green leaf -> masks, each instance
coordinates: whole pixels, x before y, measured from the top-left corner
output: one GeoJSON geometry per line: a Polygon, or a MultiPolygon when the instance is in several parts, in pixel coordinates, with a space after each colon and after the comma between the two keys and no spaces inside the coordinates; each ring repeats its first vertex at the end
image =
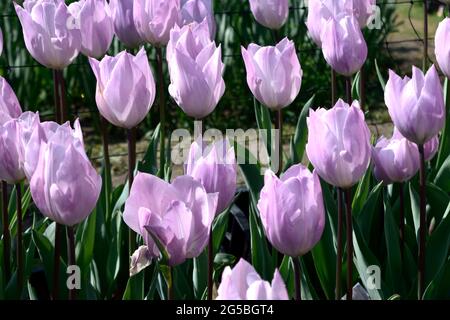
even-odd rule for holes
{"type": "Polygon", "coordinates": [[[368,196],[361,210],[356,214],[356,220],[366,241],[369,241],[373,223],[377,207],[378,209],[378,204],[381,192],[383,187],[381,183],[380,183],[374,187],[368,196]]]}
{"type": "Polygon", "coordinates": [[[229,210],[226,210],[220,214],[216,217],[213,223],[212,229],[213,243],[213,251],[215,255],[218,251],[221,243],[228,227],[229,215],[229,210]]]}
{"type": "Polygon", "coordinates": [[[442,189],[447,192],[450,192],[450,182],[449,184],[450,178],[450,154],[439,169],[434,180],[435,184],[442,189]]]}
{"type": "Polygon", "coordinates": [[[272,153],[276,151],[272,149],[272,134],[271,128],[272,130],[272,125],[270,113],[268,108],[262,105],[253,97],[254,103],[255,115],[257,124],[260,131],[268,153],[269,157],[272,158],[272,153]]]}
{"type": "Polygon", "coordinates": [[[450,299],[450,258],[448,258],[447,261],[441,270],[431,282],[428,286],[424,294],[424,299],[429,300],[435,300],[439,299],[442,300],[446,300],[450,299]]]}
{"type": "Polygon", "coordinates": [[[369,194],[371,178],[372,174],[371,170],[367,170],[364,176],[360,182],[358,184],[352,204],[352,209],[355,215],[359,214],[364,206],[365,203],[369,194]]]}
{"type": "Polygon", "coordinates": [[[376,59],[375,60],[375,67],[378,79],[383,90],[384,91],[386,86],[386,82],[382,74],[378,65],[378,63],[376,59]]]}
{"type": "Polygon", "coordinates": [[[158,145],[160,138],[160,124],[158,124],[153,133],[150,139],[149,145],[143,158],[138,164],[138,171],[148,173],[155,175],[159,169],[157,160],[158,154],[158,150],[157,152],[158,145]]]}
{"type": "Polygon", "coordinates": [[[77,263],[80,267],[84,276],[89,276],[89,266],[93,258],[94,249],[95,243],[96,219],[97,211],[95,210],[82,224],[79,228],[77,234],[81,234],[81,236],[77,237],[76,250],[77,263]]]}
{"type": "Polygon", "coordinates": [[[353,80],[352,85],[352,90],[351,88],[352,96],[357,99],[360,100],[360,85],[361,75],[361,71],[358,71],[353,80]]]}
{"type": "Polygon", "coordinates": [[[192,272],[193,282],[194,294],[196,299],[201,299],[203,293],[207,287],[208,269],[208,250],[206,249],[197,257],[193,259],[193,274],[192,272]]]}
{"type": "Polygon", "coordinates": [[[411,202],[411,207],[415,232],[416,238],[418,237],[420,226],[420,202],[419,197],[411,182],[409,183],[409,187],[411,202]]]}
{"type": "Polygon", "coordinates": [[[143,300],[144,298],[144,278],[145,272],[141,272],[129,278],[125,291],[123,295],[123,300],[143,300]]]}
{"type": "MultiPolygon", "coordinates": [[[[446,119],[444,128],[442,131],[439,152],[437,157],[436,168],[441,168],[442,170],[443,163],[447,161],[450,154],[450,138],[449,140],[450,134],[450,82],[448,78],[446,78],[444,88],[445,95],[446,111],[446,119]]],[[[448,191],[445,187],[444,190],[448,191]]],[[[448,184],[446,184],[448,189],[448,184]]]]}

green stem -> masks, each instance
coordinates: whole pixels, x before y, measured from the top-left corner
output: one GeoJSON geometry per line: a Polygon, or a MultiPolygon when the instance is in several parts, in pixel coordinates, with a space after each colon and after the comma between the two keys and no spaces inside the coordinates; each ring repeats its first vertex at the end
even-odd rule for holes
{"type": "Polygon", "coordinates": [[[428,19],[428,0],[423,0],[424,4],[423,6],[424,8],[424,30],[423,28],[424,34],[424,39],[423,58],[423,70],[425,73],[428,67],[428,19]]]}
{"type": "Polygon", "coordinates": [[[342,191],[339,187],[337,190],[338,202],[338,212],[337,241],[337,245],[336,268],[336,276],[335,300],[341,300],[341,286],[342,264],[342,254],[343,250],[342,246],[343,246],[342,240],[343,212],[343,204],[342,200],[343,196],[342,191]]]}
{"type": "Polygon", "coordinates": [[[301,272],[300,257],[292,257],[293,266],[294,268],[295,288],[295,298],[297,301],[301,301],[301,272]]]}
{"type": "Polygon", "coordinates": [[[427,228],[426,213],[426,179],[425,164],[424,145],[418,145],[420,157],[420,219],[419,242],[418,267],[418,291],[419,299],[422,299],[425,289],[425,259],[426,255],[425,251],[426,247],[426,232],[427,228]]]}
{"type": "Polygon", "coordinates": [[[331,106],[334,106],[337,100],[337,86],[336,71],[333,69],[331,69],[331,97],[332,101],[331,106]]]}
{"type": "Polygon", "coordinates": [[[104,117],[100,116],[100,126],[102,137],[103,154],[104,164],[104,170],[106,181],[104,181],[105,195],[105,210],[108,217],[111,209],[111,192],[110,188],[111,182],[111,168],[109,152],[109,144],[108,127],[108,123],[104,117]]]}
{"type": "Polygon", "coordinates": [[[166,160],[165,151],[165,132],[166,128],[165,107],[165,87],[164,83],[163,62],[163,57],[162,48],[158,47],[156,49],[158,72],[158,86],[160,117],[160,174],[160,178],[165,179],[165,164],[166,160]]]}
{"type": "Polygon", "coordinates": [[[23,233],[23,224],[22,203],[21,199],[22,197],[21,184],[17,182],[16,187],[16,198],[17,220],[17,281],[19,296],[21,296],[23,285],[23,277],[24,267],[23,256],[24,258],[23,251],[23,239],[22,241],[23,233]]]}
{"type": "Polygon", "coordinates": [[[213,232],[211,227],[208,248],[208,287],[207,296],[208,300],[212,300],[213,292],[213,284],[214,286],[213,277],[213,266],[214,262],[213,243],[213,232]]]}
{"type": "MultiPolygon", "coordinates": [[[[132,128],[127,131],[128,133],[128,181],[129,193],[131,193],[131,190],[134,179],[134,172],[136,164],[136,128],[132,128]]],[[[130,257],[136,249],[136,236],[135,232],[131,229],[129,229],[129,251],[130,257]]]]}
{"type": "Polygon", "coordinates": [[[345,192],[346,206],[346,222],[347,244],[347,300],[352,300],[353,286],[353,238],[352,215],[351,191],[351,190],[346,188],[345,192]]]}
{"type": "Polygon", "coordinates": [[[278,144],[278,166],[277,175],[280,176],[282,172],[283,168],[283,140],[282,142],[283,134],[283,118],[282,109],[280,109],[276,111],[276,116],[275,129],[278,130],[279,135],[278,144]]]}
{"type": "Polygon", "coordinates": [[[2,180],[1,184],[2,188],[2,209],[3,241],[3,260],[5,283],[9,281],[11,275],[10,264],[10,255],[11,241],[11,237],[9,229],[8,204],[8,187],[6,182],[2,180]]]}
{"type": "MultiPolygon", "coordinates": [[[[74,231],[73,227],[68,226],[67,229],[67,238],[68,262],[68,266],[75,266],[76,264],[75,251],[75,242],[74,231]]],[[[76,298],[76,289],[70,289],[69,292],[69,300],[75,300],[76,298]]]]}

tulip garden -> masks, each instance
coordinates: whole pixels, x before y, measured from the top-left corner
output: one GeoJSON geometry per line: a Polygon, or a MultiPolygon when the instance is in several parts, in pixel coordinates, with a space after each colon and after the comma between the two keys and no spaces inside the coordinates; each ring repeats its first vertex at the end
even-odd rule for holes
{"type": "MultiPolygon", "coordinates": [[[[287,149],[281,140],[287,127],[283,120],[302,90],[308,87],[302,65],[305,53],[298,53],[298,43],[283,32],[283,27],[295,12],[295,0],[248,0],[253,22],[274,36],[272,45],[242,44],[239,58],[245,67],[246,89],[252,97],[258,143],[231,135],[207,127],[208,118],[225,110],[217,107],[226,90],[223,44],[215,41],[218,25],[214,13],[214,0],[24,0],[10,3],[19,21],[27,55],[52,73],[53,86],[43,89],[53,94],[53,119],[47,120],[38,112],[26,111],[5,73],[0,79],[0,176],[1,184],[0,299],[17,300],[411,300],[450,299],[450,124],[448,117],[450,93],[450,17],[450,1],[441,1],[445,11],[435,35],[435,62],[425,57],[423,66],[410,66],[407,74],[377,67],[372,70],[383,93],[377,97],[393,125],[392,135],[377,135],[367,124],[368,111],[362,107],[363,71],[369,52],[364,33],[378,13],[376,0],[308,0],[306,18],[297,28],[305,29],[328,66],[330,81],[320,84],[330,95],[329,103],[318,106],[313,96],[294,111],[296,123],[287,149]],[[95,106],[101,124],[102,166],[96,167],[88,153],[86,124],[69,116],[68,98],[72,89],[65,79],[65,70],[83,54],[96,81],[95,106]],[[109,148],[111,127],[127,134],[127,175],[121,183],[113,183],[109,148]],[[188,135],[178,172],[175,165],[174,131],[169,129],[172,104],[178,107],[191,125],[176,130],[188,135]],[[141,156],[136,152],[137,130],[150,116],[159,122],[146,136],[146,152],[141,156]],[[117,39],[126,49],[114,55],[108,55],[113,39],[117,39]],[[242,250],[231,250],[229,242],[237,243],[242,250]]],[[[0,55],[7,50],[8,32],[0,31],[0,55]]]]}

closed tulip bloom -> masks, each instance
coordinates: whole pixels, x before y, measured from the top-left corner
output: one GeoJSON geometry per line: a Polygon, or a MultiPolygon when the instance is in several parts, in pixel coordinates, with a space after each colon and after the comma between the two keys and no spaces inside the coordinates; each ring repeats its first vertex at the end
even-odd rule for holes
{"type": "Polygon", "coordinates": [[[208,193],[218,193],[218,203],[216,213],[222,213],[230,204],[234,197],[236,191],[237,175],[237,166],[235,156],[234,148],[230,146],[227,140],[220,140],[209,145],[198,140],[193,142],[190,148],[189,154],[185,170],[186,174],[201,182],[208,193]]]}
{"type": "Polygon", "coordinates": [[[276,30],[280,29],[286,22],[288,18],[289,10],[289,0],[249,0],[251,10],[257,22],[266,27],[271,29],[276,30]]]}
{"type": "Polygon", "coordinates": [[[18,118],[22,112],[21,107],[17,98],[13,90],[6,80],[2,77],[0,77],[0,125],[1,125],[14,118],[18,118]]]}
{"type": "Polygon", "coordinates": [[[280,273],[276,269],[271,283],[263,280],[255,270],[248,262],[241,258],[237,264],[231,269],[228,265],[224,270],[222,276],[222,280],[219,286],[217,300],[287,300],[289,299],[286,287],[280,273]]]}
{"type": "Polygon", "coordinates": [[[345,76],[350,76],[357,72],[363,65],[367,57],[368,51],[366,43],[355,16],[348,15],[337,18],[332,18],[327,21],[321,34],[322,51],[325,59],[330,66],[337,72],[345,76]]]}
{"type": "Polygon", "coordinates": [[[379,139],[376,145],[372,150],[372,158],[374,163],[374,167],[373,169],[375,177],[378,181],[383,181],[384,184],[389,184],[397,182],[404,182],[409,180],[418,172],[420,164],[419,152],[417,146],[399,134],[394,132],[393,138],[389,139],[382,137],[379,139]]]}
{"type": "Polygon", "coordinates": [[[112,42],[114,36],[113,23],[109,6],[106,0],[80,0],[69,5],[69,10],[75,18],[79,25],[81,32],[81,36],[82,40],[81,45],[81,52],[88,57],[100,58],[107,52],[112,42]]]}
{"type": "Polygon", "coordinates": [[[98,108],[103,117],[113,124],[117,126],[129,129],[135,127],[145,118],[154,102],[156,91],[153,75],[148,60],[145,49],[141,49],[137,55],[135,56],[124,51],[114,57],[106,56],[100,61],[90,58],[89,62],[97,79],[96,100],[98,108]]]}
{"type": "Polygon", "coordinates": [[[186,25],[194,22],[199,23],[206,20],[211,39],[215,39],[216,25],[214,16],[212,0],[182,0],[181,5],[181,15],[182,25],[186,25]]]}
{"type": "Polygon", "coordinates": [[[25,161],[25,149],[33,129],[39,122],[39,115],[30,112],[26,112],[16,119],[12,119],[0,126],[0,180],[3,180],[11,184],[17,183],[25,179],[24,163],[25,161]]]}
{"type": "Polygon", "coordinates": [[[292,257],[302,256],[311,250],[320,239],[323,232],[325,221],[325,213],[320,182],[318,175],[311,172],[301,164],[293,166],[289,169],[279,178],[270,170],[266,170],[264,186],[261,192],[258,207],[267,238],[270,242],[279,252],[292,257]]]}
{"type": "Polygon", "coordinates": [[[351,187],[357,183],[365,173],[369,166],[371,155],[371,146],[370,142],[371,136],[369,129],[365,121],[364,114],[361,110],[358,102],[356,101],[350,106],[340,99],[333,108],[329,110],[321,108],[315,111],[311,110],[307,121],[308,131],[309,133],[306,148],[308,158],[321,178],[334,186],[346,189],[351,187]]]}
{"type": "MultiPolygon", "coordinates": [[[[180,108],[189,116],[197,119],[201,119],[213,112],[224,93],[225,89],[225,83],[222,75],[224,68],[221,53],[221,46],[216,47],[214,42],[205,43],[204,33],[194,32],[191,24],[183,27],[181,32],[186,39],[180,39],[179,43],[172,45],[172,49],[169,49],[170,58],[169,63],[169,72],[171,82],[169,86],[169,92],[180,108]]],[[[174,30],[171,34],[174,40],[178,32],[174,30]]],[[[170,40],[171,44],[177,42],[170,40]]]]}
{"type": "Polygon", "coordinates": [[[437,71],[434,65],[428,70],[425,76],[420,69],[413,67],[412,78],[406,77],[402,79],[390,69],[389,78],[385,90],[385,102],[392,120],[395,126],[404,137],[417,144],[424,144],[437,135],[444,126],[445,118],[445,111],[443,91],[437,71]]]}
{"type": "Polygon", "coordinates": [[[134,0],[110,0],[109,6],[110,6],[112,17],[113,19],[114,31],[120,41],[130,48],[134,48],[139,46],[143,42],[135,26],[133,16],[134,0]]]}
{"type": "MultiPolygon", "coordinates": [[[[201,183],[188,176],[177,177],[171,184],[155,176],[143,173],[138,173],[131,188],[129,197],[126,202],[123,217],[126,224],[137,233],[143,236],[148,252],[146,256],[156,258],[160,256],[160,252],[153,239],[155,236],[166,250],[169,256],[169,265],[174,266],[182,263],[187,259],[197,257],[207,245],[211,226],[216,212],[218,195],[207,193],[201,183]]],[[[136,253],[140,258],[135,256],[135,260],[142,260],[142,250],[136,253]]]]}
{"type": "Polygon", "coordinates": [[[440,68],[447,78],[450,78],[450,44],[449,46],[450,40],[450,18],[447,17],[440,23],[436,31],[435,40],[435,53],[438,64],[440,68]]]}
{"type": "Polygon", "coordinates": [[[73,136],[72,129],[67,124],[57,127],[56,131],[47,141],[40,144],[39,153],[35,155],[39,159],[34,173],[31,178],[30,185],[31,194],[34,202],[43,215],[56,222],[68,226],[73,226],[81,222],[88,217],[95,207],[100,194],[102,183],[101,177],[92,166],[87,156],[82,143],[78,139],[73,136]]]}
{"type": "Polygon", "coordinates": [[[141,1],[134,1],[133,16],[136,28],[141,38],[152,45],[159,46],[165,46],[169,40],[170,31],[180,20],[180,0],[139,0],[141,1]]]}
{"type": "Polygon", "coordinates": [[[247,73],[247,83],[252,93],[259,102],[271,109],[278,110],[289,106],[295,99],[299,93],[301,85],[303,72],[298,59],[294,43],[286,38],[285,38],[275,46],[261,47],[255,44],[250,44],[247,50],[242,47],[241,49],[247,73]]]}
{"type": "Polygon", "coordinates": [[[63,0],[25,0],[23,8],[15,3],[15,9],[20,20],[22,26],[25,43],[27,49],[34,59],[48,68],[55,69],[62,69],[71,64],[77,56],[81,48],[81,34],[75,18],[69,11],[63,0]]]}

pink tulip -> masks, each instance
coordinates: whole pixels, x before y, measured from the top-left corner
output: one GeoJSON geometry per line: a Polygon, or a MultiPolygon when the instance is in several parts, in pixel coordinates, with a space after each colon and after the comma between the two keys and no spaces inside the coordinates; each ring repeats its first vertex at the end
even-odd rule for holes
{"type": "Polygon", "coordinates": [[[279,178],[270,170],[266,170],[264,187],[261,192],[258,207],[267,238],[270,242],[279,252],[292,257],[302,256],[311,250],[317,243],[320,239],[325,225],[325,212],[322,195],[322,191],[318,175],[314,171],[313,175],[307,168],[300,164],[293,166],[289,169],[279,178]]]}
{"type": "Polygon", "coordinates": [[[13,90],[6,80],[2,77],[0,77],[0,125],[2,125],[8,121],[12,119],[17,118],[21,115],[22,111],[18,100],[13,90]]]}
{"type": "Polygon", "coordinates": [[[138,32],[134,23],[133,16],[134,0],[110,0],[110,6],[112,13],[114,27],[114,31],[120,41],[124,43],[127,47],[132,48],[138,47],[143,41],[140,36],[138,32]]]}
{"type": "Polygon", "coordinates": [[[98,108],[103,117],[113,124],[117,126],[129,129],[135,127],[145,118],[154,102],[156,93],[155,83],[145,50],[141,49],[137,55],[135,56],[124,51],[114,57],[106,56],[100,61],[90,58],[89,61],[92,69],[97,79],[96,100],[98,108]]]}
{"type": "Polygon", "coordinates": [[[435,40],[435,52],[436,58],[440,68],[447,78],[450,78],[450,44],[449,46],[450,40],[450,18],[446,17],[443,21],[440,22],[438,27],[436,31],[435,40]]]}
{"type": "Polygon", "coordinates": [[[205,20],[207,24],[211,39],[215,39],[216,25],[214,16],[212,0],[182,0],[181,5],[181,11],[182,25],[186,25],[193,22],[200,23],[205,20]]]}
{"type": "Polygon", "coordinates": [[[180,0],[138,0],[140,1],[135,1],[133,11],[133,16],[136,28],[141,38],[152,45],[159,46],[165,46],[169,40],[170,31],[174,26],[180,22],[180,0]]]}
{"type": "Polygon", "coordinates": [[[130,195],[126,202],[123,217],[126,224],[137,233],[143,236],[148,252],[143,254],[142,249],[134,254],[133,260],[145,265],[141,258],[155,258],[161,255],[155,242],[154,237],[163,245],[169,256],[169,265],[174,266],[182,263],[187,259],[196,257],[201,254],[208,242],[211,227],[217,207],[218,193],[208,194],[201,183],[188,176],[178,177],[170,184],[154,176],[143,173],[138,173],[131,188],[130,195]]]}
{"type": "MultiPolygon", "coordinates": [[[[36,167],[31,176],[30,187],[32,198],[43,215],[56,222],[68,226],[73,226],[87,218],[95,207],[100,194],[102,183],[101,177],[92,166],[86,154],[82,141],[76,137],[68,123],[57,127],[55,132],[48,134],[40,143],[33,154],[38,160],[36,167]]],[[[78,119],[75,123],[75,127],[79,127],[78,119]]],[[[33,155],[28,155],[28,159],[33,155]]]]}
{"type": "Polygon", "coordinates": [[[275,46],[261,47],[255,44],[250,44],[248,49],[241,47],[242,55],[244,60],[247,73],[247,83],[251,91],[257,100],[268,108],[277,110],[289,106],[295,99],[299,93],[301,85],[303,72],[298,59],[295,48],[294,43],[286,38],[285,38],[275,46]]]}
{"type": "Polygon", "coordinates": [[[222,213],[230,204],[234,197],[236,191],[237,173],[237,166],[235,157],[234,148],[230,146],[227,140],[221,140],[209,145],[199,140],[192,143],[185,171],[186,174],[201,182],[208,193],[218,193],[218,203],[216,213],[222,213]]]}
{"type": "Polygon", "coordinates": [[[289,0],[249,0],[252,13],[257,22],[266,27],[271,29],[276,30],[280,29],[286,22],[288,18],[289,10],[289,0]]]}
{"type": "Polygon", "coordinates": [[[386,85],[385,92],[385,102],[388,108],[389,113],[395,126],[404,137],[417,144],[424,144],[437,135],[443,127],[445,122],[445,109],[443,91],[436,68],[433,65],[428,71],[425,76],[420,69],[413,67],[412,78],[406,77],[403,79],[392,71],[389,72],[389,79],[386,85]]]}
{"type": "Polygon", "coordinates": [[[274,276],[271,284],[268,282],[263,280],[249,263],[243,259],[240,259],[238,263],[232,269],[228,266],[224,269],[222,276],[222,280],[218,289],[218,295],[217,300],[287,300],[289,299],[285,284],[278,270],[275,270],[274,276]]]}
{"type": "Polygon", "coordinates": [[[364,114],[361,110],[358,102],[356,101],[350,106],[340,99],[333,108],[329,110],[320,108],[315,111],[311,110],[307,122],[309,135],[306,147],[307,155],[310,161],[321,178],[334,186],[346,189],[352,187],[362,178],[369,166],[371,154],[371,146],[370,142],[371,136],[369,129],[365,121],[364,114]]]}
{"type": "Polygon", "coordinates": [[[77,24],[76,18],[70,13],[64,1],[60,0],[25,0],[23,4],[23,8],[15,3],[15,9],[22,25],[23,33],[26,47],[35,60],[48,68],[55,69],[62,69],[71,64],[78,55],[81,48],[81,33],[77,24]]]}

